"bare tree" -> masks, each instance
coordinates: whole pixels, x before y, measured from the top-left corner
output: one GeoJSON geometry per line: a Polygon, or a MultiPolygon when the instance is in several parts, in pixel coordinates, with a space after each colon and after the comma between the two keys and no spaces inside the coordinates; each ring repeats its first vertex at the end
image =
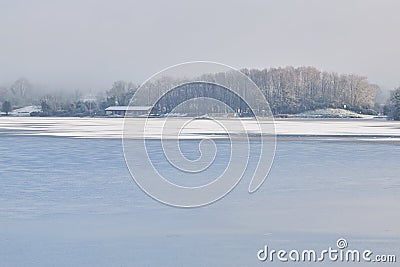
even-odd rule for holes
{"type": "Polygon", "coordinates": [[[10,90],[12,94],[14,101],[17,105],[24,105],[30,102],[29,98],[31,93],[32,87],[31,83],[25,78],[20,78],[17,80],[11,85],[10,90]]]}

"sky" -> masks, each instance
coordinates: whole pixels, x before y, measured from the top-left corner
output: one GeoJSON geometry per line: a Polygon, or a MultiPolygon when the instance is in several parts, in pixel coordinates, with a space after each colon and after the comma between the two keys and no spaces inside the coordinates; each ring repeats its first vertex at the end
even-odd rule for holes
{"type": "Polygon", "coordinates": [[[66,90],[106,90],[117,80],[131,81],[140,84],[155,73],[169,66],[189,61],[203,60],[219,62],[237,68],[262,68],[292,66],[313,66],[321,70],[360,74],[368,77],[371,83],[376,83],[386,90],[400,86],[400,15],[400,0],[330,0],[320,1],[314,0],[302,1],[298,0],[254,1],[216,0],[188,1],[170,0],[166,1],[86,0],[47,1],[0,0],[0,85],[6,86],[22,76],[38,86],[66,90]]]}

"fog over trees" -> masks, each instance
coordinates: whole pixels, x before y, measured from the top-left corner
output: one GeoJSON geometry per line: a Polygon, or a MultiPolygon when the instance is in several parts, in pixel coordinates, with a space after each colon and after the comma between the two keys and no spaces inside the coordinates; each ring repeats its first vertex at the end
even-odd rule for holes
{"type": "MultiPolygon", "coordinates": [[[[287,67],[283,68],[272,68],[260,70],[256,69],[246,69],[240,70],[246,75],[261,89],[270,105],[273,114],[293,114],[311,110],[330,108],[341,108],[364,114],[376,114],[380,113],[382,108],[380,104],[384,103],[384,98],[381,90],[378,85],[371,84],[366,77],[353,74],[340,74],[333,72],[324,72],[312,67],[287,67]]],[[[161,112],[165,111],[169,112],[172,108],[187,99],[188,99],[187,92],[179,92],[177,91],[167,95],[165,100],[158,104],[157,111],[161,112]]],[[[218,84],[222,79],[224,84],[232,84],[236,83],[235,76],[228,73],[217,73],[219,74],[208,75],[204,80],[211,81],[218,84]]],[[[239,101],[235,100],[233,95],[225,94],[226,102],[235,110],[248,111],[243,108],[243,104],[239,101]]],[[[204,85],[204,91],[214,91],[214,98],[222,100],[221,91],[211,85],[204,85]]],[[[192,87],[186,87],[192,92],[193,96],[200,97],[204,96],[192,87]]],[[[158,81],[166,86],[175,82],[166,80],[158,81]]],[[[155,91],[158,85],[153,85],[155,91]]],[[[247,97],[254,97],[249,95],[247,93],[247,97]]],[[[246,87],[242,89],[246,92],[246,87]]],[[[212,95],[208,92],[207,96],[212,95]]]]}
{"type": "Polygon", "coordinates": [[[242,71],[253,80],[264,93],[269,103],[274,114],[295,113],[323,108],[343,108],[364,113],[369,113],[373,111],[375,98],[378,86],[369,83],[366,77],[364,77],[352,74],[348,75],[331,72],[324,72],[312,67],[288,67],[284,68],[274,68],[261,70],[253,69],[242,71]]]}
{"type": "MultiPolygon", "coordinates": [[[[365,114],[377,114],[383,112],[382,104],[385,100],[382,91],[378,85],[372,84],[365,77],[354,74],[340,74],[333,72],[321,71],[313,67],[283,67],[285,68],[252,69],[243,69],[242,72],[250,78],[262,91],[270,105],[273,114],[293,114],[311,110],[329,108],[342,108],[365,114]]],[[[121,81],[115,81],[106,92],[84,93],[77,90],[73,92],[60,91],[47,93],[40,93],[40,88],[35,88],[26,78],[20,78],[8,87],[0,87],[0,102],[10,104],[15,108],[31,105],[40,106],[42,112],[36,112],[30,115],[39,116],[98,116],[105,115],[104,109],[110,106],[126,106],[139,86],[131,82],[121,81]]],[[[168,112],[174,106],[182,102],[181,100],[191,98],[186,94],[175,93],[169,95],[165,101],[158,103],[158,112],[168,112]]],[[[391,110],[398,105],[398,88],[396,93],[392,93],[391,102],[385,107],[385,111],[391,118],[398,119],[391,110]]],[[[232,98],[231,94],[225,94],[226,102],[233,106],[238,102],[238,107],[233,107],[234,110],[245,110],[242,103],[232,98]]],[[[212,74],[215,82],[222,78],[229,83],[234,83],[235,79],[227,74],[212,74]]],[[[215,98],[224,99],[223,93],[215,89],[215,98]]],[[[213,97],[213,90],[210,86],[207,93],[208,97],[213,97]]],[[[162,85],[174,84],[170,80],[166,79],[162,85]]],[[[198,95],[198,89],[190,91],[198,95]]],[[[162,84],[154,84],[155,89],[162,84]]]]}

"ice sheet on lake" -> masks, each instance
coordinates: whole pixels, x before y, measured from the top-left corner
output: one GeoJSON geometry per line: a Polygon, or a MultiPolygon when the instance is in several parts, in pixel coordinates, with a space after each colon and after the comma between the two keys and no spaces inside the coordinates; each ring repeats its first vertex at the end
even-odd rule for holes
{"type": "MultiPolygon", "coordinates": [[[[347,138],[353,137],[362,140],[381,140],[400,141],[400,122],[388,121],[380,119],[286,119],[275,121],[275,131],[278,137],[338,138],[347,138]]],[[[124,118],[43,118],[21,117],[0,117],[0,134],[15,135],[47,136],[81,138],[109,138],[118,139],[122,137],[123,124],[124,118]]],[[[221,128],[216,126],[216,124],[209,120],[198,120],[191,124],[191,128],[185,128],[180,138],[185,139],[197,139],[205,137],[219,138],[225,137],[221,131],[221,128]]],[[[164,120],[155,118],[148,120],[147,125],[146,138],[159,138],[163,132],[163,138],[175,138],[172,132],[168,132],[168,129],[163,129],[164,120]]],[[[257,133],[257,125],[255,120],[241,120],[246,130],[250,133],[257,133]]],[[[143,138],[142,130],[139,126],[137,129],[131,127],[131,132],[129,136],[132,138],[143,138]]],[[[173,128],[174,122],[178,128],[181,120],[185,120],[188,118],[176,118],[169,122],[169,126],[173,128]]],[[[243,135],[241,127],[232,126],[233,131],[229,134],[239,135],[243,135]]],[[[218,119],[222,122],[233,125],[237,123],[236,119],[218,119]]],[[[143,118],[129,118],[129,120],[138,121],[143,120],[143,118]]],[[[261,121],[261,123],[272,123],[269,121],[261,121]]],[[[131,126],[136,123],[130,123],[131,126]]]]}

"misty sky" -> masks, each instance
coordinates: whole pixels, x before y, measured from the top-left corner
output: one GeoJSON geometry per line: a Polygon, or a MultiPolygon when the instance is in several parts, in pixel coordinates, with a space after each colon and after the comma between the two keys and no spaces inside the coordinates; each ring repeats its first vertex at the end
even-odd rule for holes
{"type": "Polygon", "coordinates": [[[40,1],[0,0],[0,85],[8,85],[20,77],[27,77],[33,84],[60,89],[103,90],[109,88],[114,80],[125,80],[140,83],[156,72],[171,65],[194,60],[216,61],[238,68],[255,68],[308,65],[324,70],[365,75],[373,82],[389,89],[400,85],[400,1],[375,0],[344,1],[228,1],[174,1],[81,1],[77,0],[55,1],[40,1]]]}

